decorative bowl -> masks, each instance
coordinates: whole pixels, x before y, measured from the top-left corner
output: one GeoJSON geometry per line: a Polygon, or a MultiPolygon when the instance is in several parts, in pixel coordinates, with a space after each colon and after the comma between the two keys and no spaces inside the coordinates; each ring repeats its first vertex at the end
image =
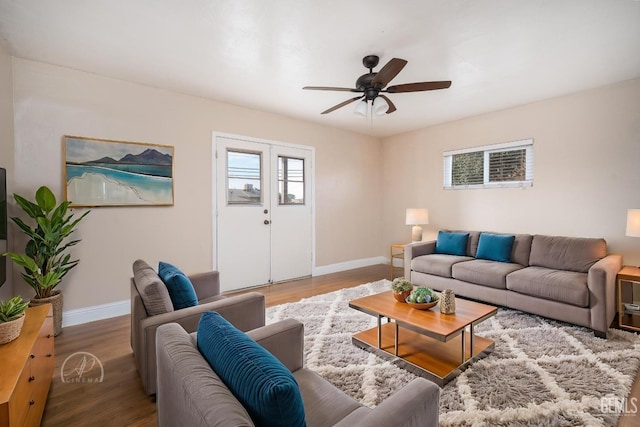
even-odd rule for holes
{"type": "Polygon", "coordinates": [[[408,298],[411,293],[411,291],[407,291],[399,292],[392,291],[394,297],[398,302],[405,303],[407,298],[408,298]]]}
{"type": "Polygon", "coordinates": [[[426,310],[430,309],[434,307],[438,304],[439,300],[438,298],[438,300],[430,302],[431,303],[415,303],[409,302],[407,301],[406,303],[413,308],[420,310],[426,310]]]}

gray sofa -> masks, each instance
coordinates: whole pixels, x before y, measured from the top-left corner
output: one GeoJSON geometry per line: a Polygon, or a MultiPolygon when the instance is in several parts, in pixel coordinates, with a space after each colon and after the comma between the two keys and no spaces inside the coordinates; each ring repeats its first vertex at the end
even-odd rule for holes
{"type": "Polygon", "coordinates": [[[499,262],[475,258],[481,231],[464,232],[469,233],[466,256],[435,254],[436,241],[415,242],[405,247],[404,275],[416,285],[430,287],[437,290],[452,289],[456,295],[515,309],[590,328],[600,337],[605,337],[615,315],[615,284],[617,272],[622,268],[622,255],[608,254],[605,239],[516,234],[511,253],[510,262],[499,262]]]}
{"type": "MultiPolygon", "coordinates": [[[[303,402],[307,427],[341,426],[348,427],[365,426],[369,427],[398,426],[437,427],[439,420],[439,387],[423,378],[417,378],[373,409],[365,407],[313,372],[303,367],[303,352],[304,340],[303,325],[296,320],[289,319],[246,332],[249,336],[265,348],[283,363],[292,373],[299,386],[303,402]]],[[[157,410],[159,426],[217,426],[221,427],[254,425],[247,412],[212,369],[197,347],[196,334],[189,334],[178,324],[168,324],[158,327],[156,340],[158,369],[157,390],[157,410]]]]}
{"type": "Polygon", "coordinates": [[[226,297],[220,294],[219,274],[217,270],[188,276],[194,287],[198,300],[198,305],[191,307],[174,310],[168,291],[155,270],[143,260],[136,260],[133,265],[133,275],[130,286],[131,296],[131,345],[144,390],[149,395],[156,393],[156,329],[161,325],[174,322],[178,323],[188,331],[195,332],[201,315],[204,311],[217,311],[238,329],[245,331],[265,325],[265,296],[255,292],[230,297],[226,297]]]}

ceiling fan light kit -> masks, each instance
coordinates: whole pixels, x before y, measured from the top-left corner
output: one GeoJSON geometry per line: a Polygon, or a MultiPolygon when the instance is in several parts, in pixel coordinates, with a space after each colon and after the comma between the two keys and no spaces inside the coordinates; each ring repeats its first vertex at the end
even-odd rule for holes
{"type": "Polygon", "coordinates": [[[356,101],[360,100],[353,113],[366,116],[370,100],[372,104],[372,113],[380,116],[394,112],[396,108],[392,101],[382,93],[405,93],[445,89],[451,87],[451,81],[439,81],[411,83],[386,87],[399,73],[408,61],[394,57],[377,72],[373,72],[373,68],[378,65],[379,57],[375,55],[368,55],[363,58],[363,65],[369,69],[369,73],[363,75],[358,78],[354,89],[337,87],[307,86],[302,88],[308,90],[341,91],[360,93],[361,95],[342,102],[320,113],[326,114],[336,110],[356,101]]]}

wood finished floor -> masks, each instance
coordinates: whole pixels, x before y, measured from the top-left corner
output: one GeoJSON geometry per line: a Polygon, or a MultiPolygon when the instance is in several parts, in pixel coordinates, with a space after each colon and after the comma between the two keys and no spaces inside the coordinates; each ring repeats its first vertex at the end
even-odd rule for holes
{"type": "MultiPolygon", "coordinates": [[[[52,383],[41,426],[157,426],[155,400],[144,393],[139,379],[130,345],[130,320],[128,315],[65,328],[62,334],[55,338],[56,364],[52,383]],[[104,366],[104,381],[100,383],[61,383],[60,368],[67,356],[80,351],[89,352],[98,357],[104,366]]],[[[253,289],[264,293],[268,307],[308,297],[389,277],[389,266],[377,265],[338,273],[292,281],[253,289]]],[[[627,427],[640,425],[638,417],[627,416],[620,419],[619,427],[627,427]]],[[[640,382],[637,377],[630,396],[640,398],[640,382]]],[[[396,275],[402,274],[401,269],[396,269],[396,275]]]]}

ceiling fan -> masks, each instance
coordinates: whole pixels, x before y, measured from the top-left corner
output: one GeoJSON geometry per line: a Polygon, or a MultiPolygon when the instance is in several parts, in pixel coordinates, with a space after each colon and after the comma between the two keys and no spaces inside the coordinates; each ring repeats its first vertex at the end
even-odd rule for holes
{"type": "Polygon", "coordinates": [[[302,88],[308,90],[343,91],[363,94],[338,104],[320,113],[327,114],[358,100],[362,100],[356,108],[356,113],[366,115],[368,101],[372,101],[372,109],[378,115],[389,114],[396,111],[396,107],[384,93],[403,93],[445,89],[451,87],[451,81],[441,81],[410,83],[386,87],[399,73],[408,61],[394,57],[377,72],[372,72],[379,62],[379,57],[375,55],[368,55],[363,58],[363,65],[369,69],[369,73],[362,75],[357,79],[355,88],[308,86],[302,88]]]}

